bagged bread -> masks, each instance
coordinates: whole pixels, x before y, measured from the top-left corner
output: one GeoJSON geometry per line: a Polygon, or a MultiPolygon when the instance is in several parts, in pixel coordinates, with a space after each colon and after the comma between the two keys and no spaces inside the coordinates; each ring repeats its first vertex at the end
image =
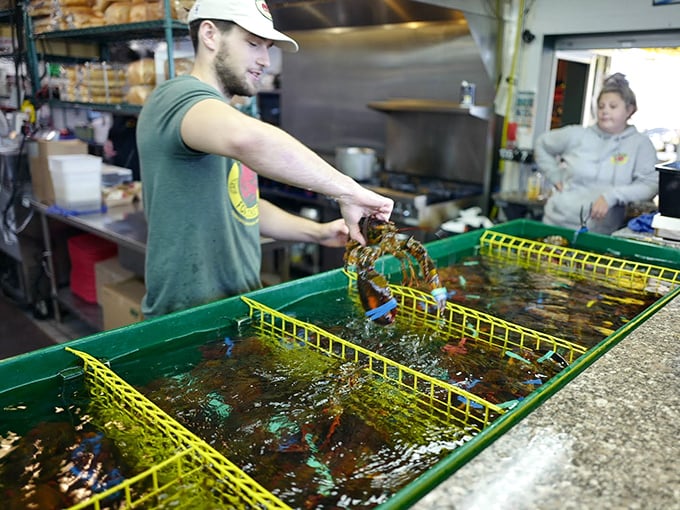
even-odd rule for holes
{"type": "Polygon", "coordinates": [[[130,104],[139,105],[143,105],[144,103],[155,87],[154,85],[134,85],[129,87],[127,94],[125,96],[125,102],[130,104]]]}
{"type": "Polygon", "coordinates": [[[82,72],[84,79],[90,82],[103,82],[107,81],[110,83],[118,82],[123,83],[127,81],[126,72],[126,67],[121,64],[113,64],[105,62],[101,63],[89,62],[85,64],[84,63],[82,72]]]}
{"type": "Polygon", "coordinates": [[[54,0],[53,4],[54,8],[59,9],[63,9],[69,7],[85,7],[92,8],[91,0],[54,0]]]}
{"type": "Polygon", "coordinates": [[[80,29],[97,26],[103,26],[105,22],[102,15],[94,12],[90,7],[67,7],[62,9],[62,13],[60,27],[63,30],[80,29]]]}
{"type": "Polygon", "coordinates": [[[32,18],[33,30],[34,34],[40,34],[57,30],[59,30],[59,20],[51,15],[49,16],[44,16],[36,17],[32,18]]]}
{"type": "Polygon", "coordinates": [[[172,17],[182,22],[186,23],[188,18],[188,14],[195,0],[170,0],[172,8],[172,17]]]}
{"type": "Polygon", "coordinates": [[[129,2],[113,2],[104,10],[104,18],[107,25],[111,25],[124,24],[129,22],[129,12],[132,4],[129,2]]]}
{"type": "Polygon", "coordinates": [[[164,18],[164,1],[157,1],[153,2],[143,2],[133,3],[130,10],[130,23],[139,22],[143,22],[147,21],[160,20],[164,18]]]}
{"type": "Polygon", "coordinates": [[[93,0],[92,8],[93,10],[94,11],[99,13],[104,14],[106,10],[114,1],[115,0],[93,0]]]}
{"type": "Polygon", "coordinates": [[[155,85],[156,80],[155,73],[155,63],[153,58],[143,58],[127,65],[127,73],[128,83],[131,85],[155,85]]]}
{"type": "Polygon", "coordinates": [[[54,14],[55,11],[53,3],[49,0],[32,0],[26,8],[26,11],[30,17],[35,17],[50,16],[54,14]]]}
{"type": "MultiPolygon", "coordinates": [[[[179,76],[186,75],[190,74],[194,64],[193,58],[174,58],[175,76],[179,76]]],[[[165,78],[170,79],[168,60],[165,63],[165,78]]]]}

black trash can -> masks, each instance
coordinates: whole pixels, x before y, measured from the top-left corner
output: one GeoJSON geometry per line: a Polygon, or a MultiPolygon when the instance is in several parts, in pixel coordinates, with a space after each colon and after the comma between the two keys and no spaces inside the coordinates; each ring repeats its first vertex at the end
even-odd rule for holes
{"type": "Polygon", "coordinates": [[[680,218],[680,161],[668,162],[656,165],[656,169],[659,173],[659,211],[661,215],[671,217],[680,218]]]}

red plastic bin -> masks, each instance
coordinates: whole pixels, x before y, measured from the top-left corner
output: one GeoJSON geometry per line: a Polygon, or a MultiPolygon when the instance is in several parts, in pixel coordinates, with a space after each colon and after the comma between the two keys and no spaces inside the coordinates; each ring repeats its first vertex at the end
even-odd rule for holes
{"type": "Polygon", "coordinates": [[[73,294],[90,303],[97,303],[95,264],[102,260],[117,256],[118,249],[117,244],[92,234],[83,234],[68,238],[68,250],[71,264],[70,277],[70,289],[73,294]]]}

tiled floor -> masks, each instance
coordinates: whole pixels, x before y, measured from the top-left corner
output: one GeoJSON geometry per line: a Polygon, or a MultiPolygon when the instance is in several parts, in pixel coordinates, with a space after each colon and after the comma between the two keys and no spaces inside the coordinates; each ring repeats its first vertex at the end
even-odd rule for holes
{"type": "Polygon", "coordinates": [[[63,343],[75,339],[90,335],[96,332],[93,328],[72,315],[66,314],[60,322],[54,319],[40,320],[31,317],[35,325],[43,331],[57,343],[63,343]]]}
{"type": "Polygon", "coordinates": [[[95,333],[94,329],[72,314],[64,313],[61,320],[51,319],[42,320],[35,318],[32,308],[19,304],[0,293],[0,359],[4,359],[54,345],[59,344],[95,333]]]}

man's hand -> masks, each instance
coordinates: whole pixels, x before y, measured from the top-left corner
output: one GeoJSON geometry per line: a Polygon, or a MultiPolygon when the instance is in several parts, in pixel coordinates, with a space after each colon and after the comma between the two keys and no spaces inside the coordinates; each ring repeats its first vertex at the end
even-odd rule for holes
{"type": "Polygon", "coordinates": [[[318,243],[324,246],[331,247],[344,247],[349,239],[349,230],[344,220],[340,218],[339,219],[326,223],[320,224],[320,229],[318,243]]]}
{"type": "Polygon", "coordinates": [[[359,221],[364,217],[373,216],[384,221],[389,221],[394,204],[393,200],[373,192],[363,187],[359,186],[359,190],[353,194],[348,194],[338,198],[338,202],[340,206],[342,215],[349,229],[349,236],[364,246],[366,243],[359,226],[359,221]]]}

